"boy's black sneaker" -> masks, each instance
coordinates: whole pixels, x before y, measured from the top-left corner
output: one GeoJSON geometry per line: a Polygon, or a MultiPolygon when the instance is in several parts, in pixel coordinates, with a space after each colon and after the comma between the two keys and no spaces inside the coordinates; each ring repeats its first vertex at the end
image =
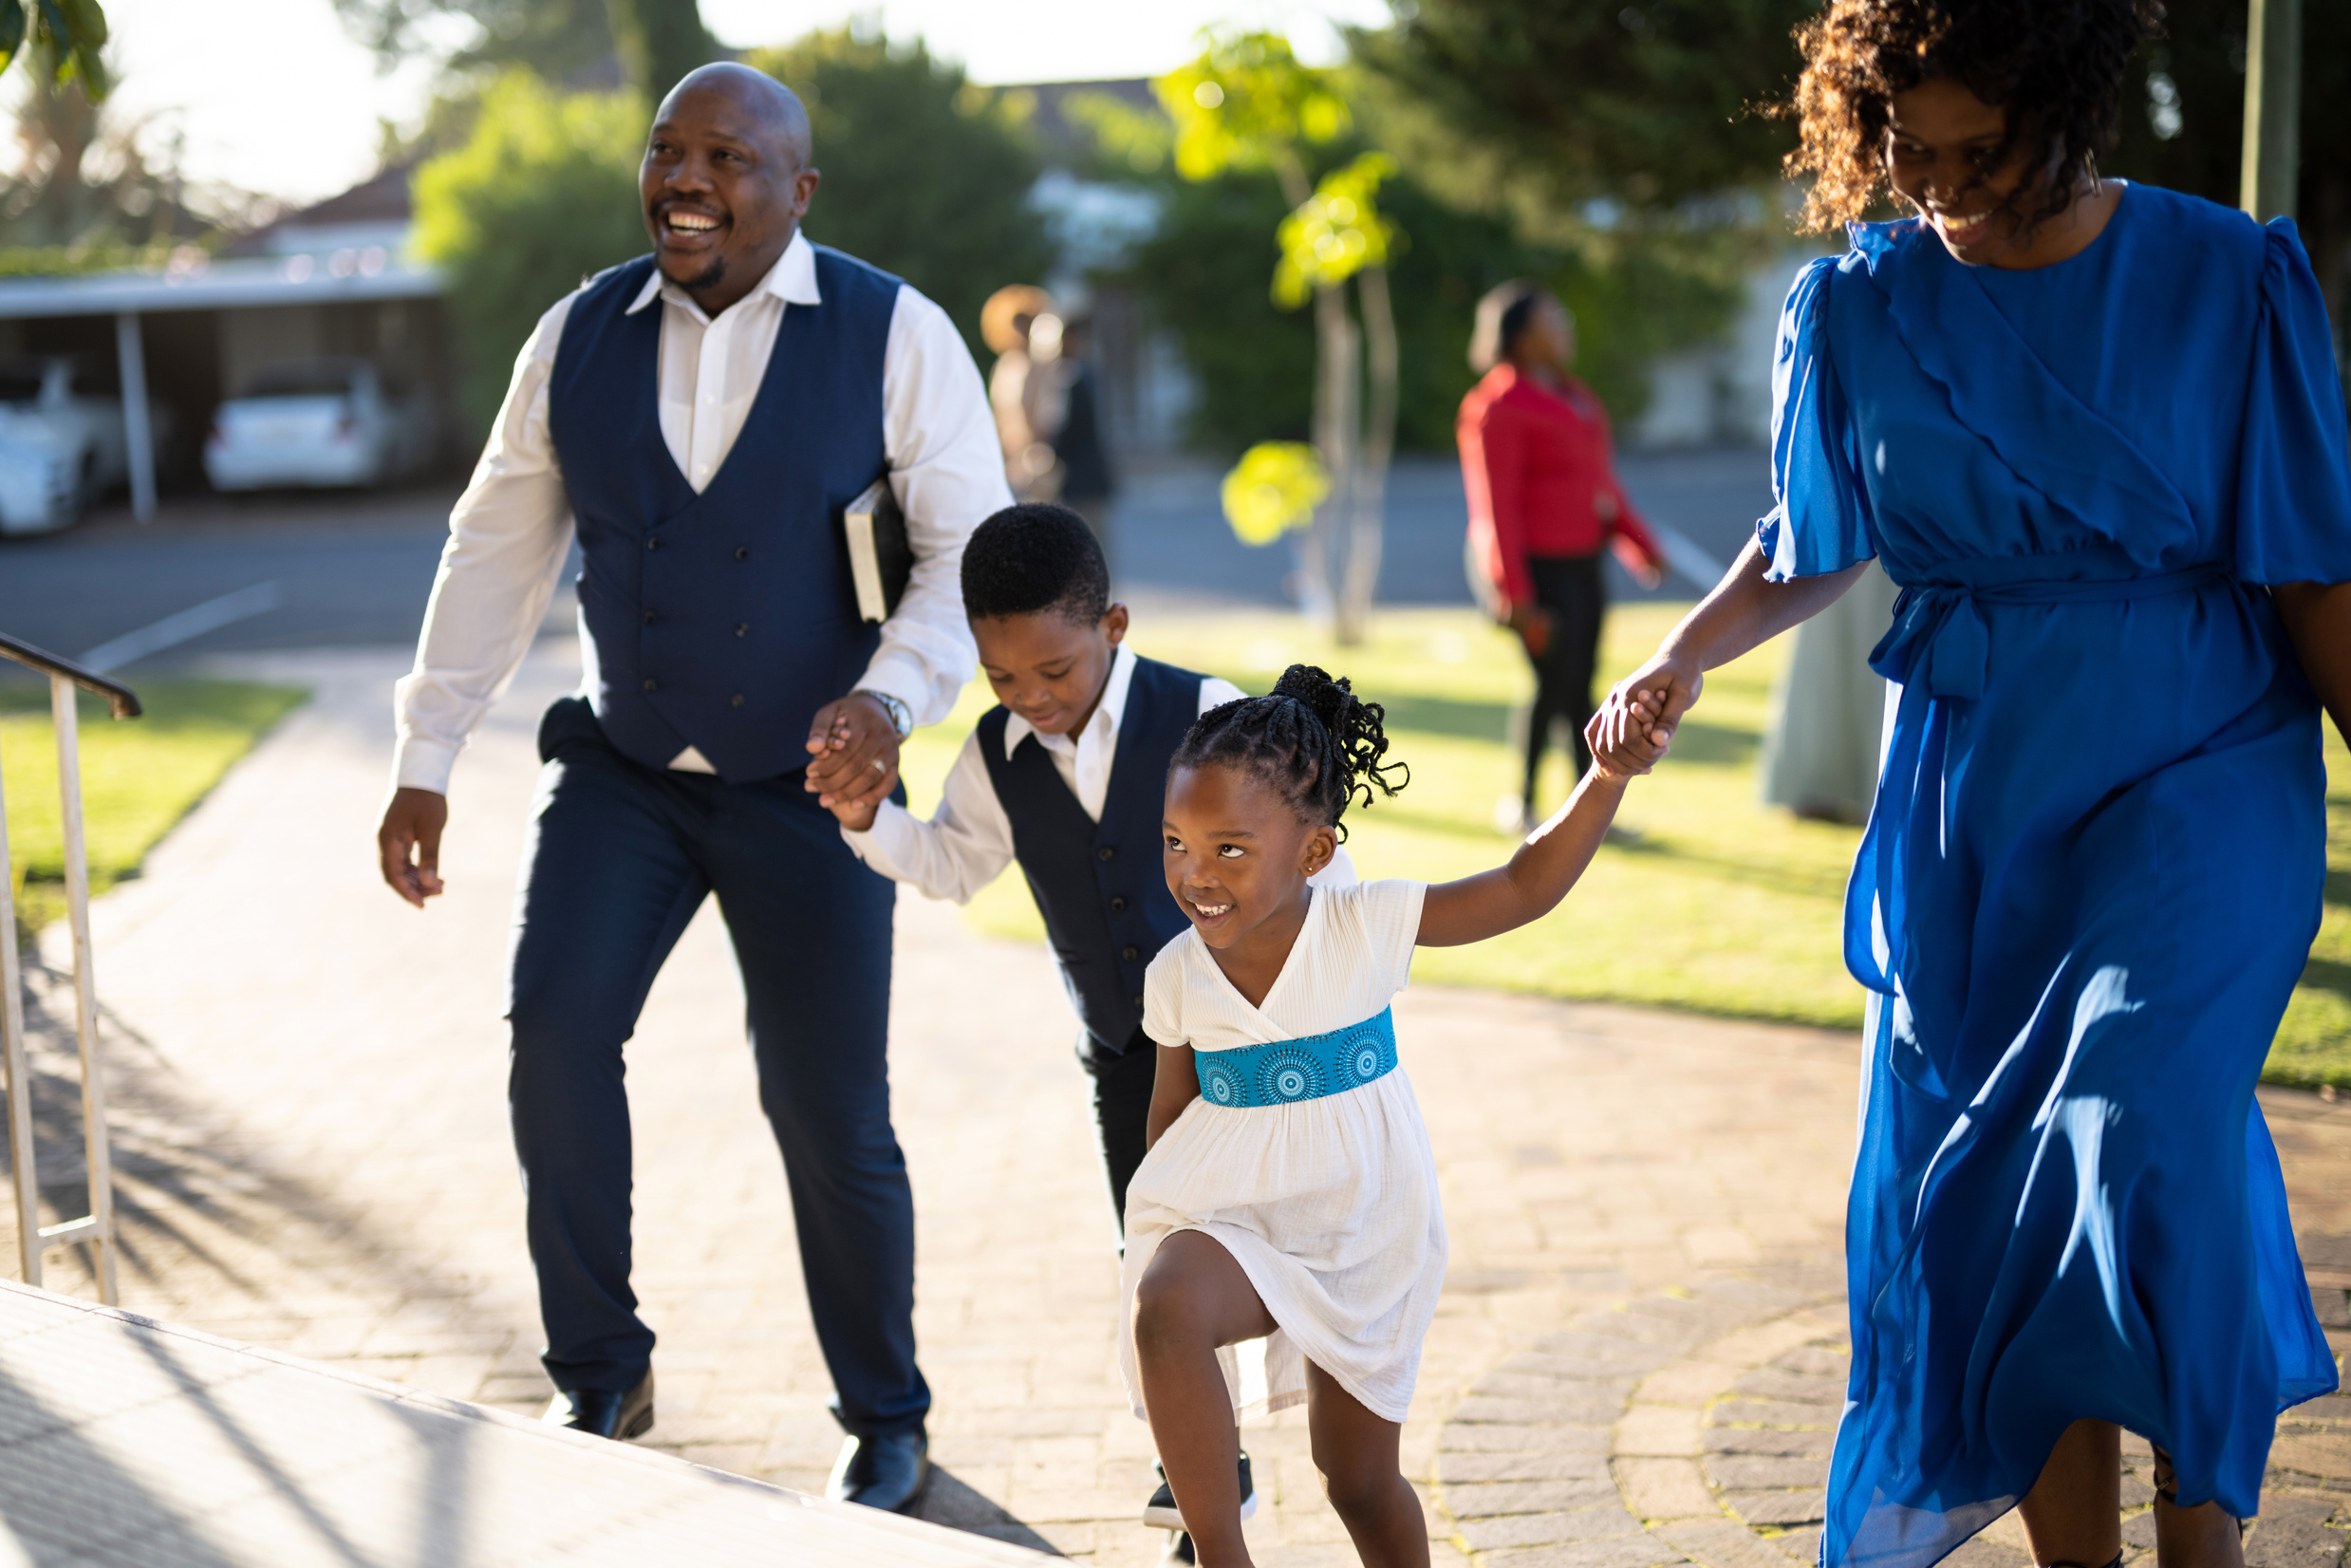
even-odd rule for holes
{"type": "MultiPolygon", "coordinates": [[[[1165,1479],[1164,1468],[1155,1462],[1154,1466],[1161,1474],[1161,1482],[1147,1504],[1143,1517],[1145,1525],[1180,1532],[1185,1526],[1170,1487],[1165,1479]]],[[[1258,1504],[1253,1486],[1249,1456],[1244,1451],[1240,1454],[1238,1467],[1240,1501],[1240,1517],[1244,1521],[1253,1516],[1258,1504]]]]}

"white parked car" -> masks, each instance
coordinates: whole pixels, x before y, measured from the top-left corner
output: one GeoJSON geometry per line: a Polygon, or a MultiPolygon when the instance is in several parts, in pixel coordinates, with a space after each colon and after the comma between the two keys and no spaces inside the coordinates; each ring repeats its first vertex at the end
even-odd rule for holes
{"type": "Polygon", "coordinates": [[[214,488],[224,491],[297,486],[366,486],[395,480],[414,472],[429,458],[432,437],[431,403],[421,391],[394,391],[370,361],[346,357],[284,363],[260,370],[236,397],[219,405],[204,451],[204,467],[214,488]]]}
{"type": "MultiPolygon", "coordinates": [[[[86,505],[108,488],[125,480],[127,464],[122,403],[119,395],[97,387],[87,367],[70,356],[0,360],[0,534],[42,533],[64,528],[78,519],[86,505]]],[[[150,401],[150,418],[160,445],[165,411],[150,401]]]]}

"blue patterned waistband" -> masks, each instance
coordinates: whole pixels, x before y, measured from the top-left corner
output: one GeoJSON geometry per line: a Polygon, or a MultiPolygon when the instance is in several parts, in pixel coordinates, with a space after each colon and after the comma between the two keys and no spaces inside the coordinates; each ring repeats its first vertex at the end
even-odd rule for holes
{"type": "Polygon", "coordinates": [[[1348,1028],[1310,1037],[1215,1052],[1196,1052],[1194,1059],[1202,1096],[1214,1105],[1230,1108],[1262,1108],[1295,1103],[1344,1092],[1379,1079],[1398,1066],[1390,1009],[1384,1008],[1377,1016],[1348,1028]]]}

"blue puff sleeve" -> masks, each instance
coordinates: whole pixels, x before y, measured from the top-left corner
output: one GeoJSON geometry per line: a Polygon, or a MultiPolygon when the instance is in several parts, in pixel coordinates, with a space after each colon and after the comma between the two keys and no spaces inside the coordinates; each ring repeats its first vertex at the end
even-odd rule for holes
{"type": "Polygon", "coordinates": [[[2267,225],[2260,303],[2240,449],[2235,571],[2242,580],[2265,584],[2351,581],[2351,454],[2347,454],[2346,408],[2323,297],[2292,221],[2280,217],[2267,225]]]}
{"type": "Polygon", "coordinates": [[[1772,462],[1776,507],[1757,523],[1759,543],[1771,563],[1765,576],[1772,581],[1837,572],[1876,554],[1867,523],[1867,502],[1852,458],[1853,435],[1845,401],[1827,350],[1825,322],[1831,280],[1838,268],[1838,257],[1821,257],[1804,266],[1784,303],[1777,336],[1773,372],[1772,462]]]}

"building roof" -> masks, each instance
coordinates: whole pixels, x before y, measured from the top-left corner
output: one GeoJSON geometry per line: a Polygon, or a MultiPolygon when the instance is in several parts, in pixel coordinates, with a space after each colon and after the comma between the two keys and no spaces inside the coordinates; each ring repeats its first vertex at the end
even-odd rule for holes
{"type": "Polygon", "coordinates": [[[305,252],[283,256],[227,259],[151,271],[119,271],[82,275],[0,279],[0,320],[158,312],[434,297],[443,292],[444,279],[438,269],[416,265],[383,248],[341,249],[322,257],[305,252]]]}

